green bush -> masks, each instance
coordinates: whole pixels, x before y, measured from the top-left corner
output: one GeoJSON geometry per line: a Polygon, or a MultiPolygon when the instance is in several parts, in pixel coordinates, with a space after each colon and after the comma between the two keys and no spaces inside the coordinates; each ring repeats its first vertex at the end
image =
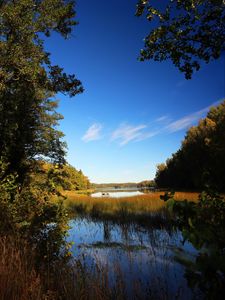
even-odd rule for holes
{"type": "MultiPolygon", "coordinates": [[[[41,185],[31,183],[26,185],[26,187],[19,186],[16,182],[16,174],[11,174],[3,178],[0,184],[0,236],[10,235],[29,242],[31,246],[31,250],[36,252],[37,260],[41,261],[53,261],[57,258],[67,254],[62,252],[63,246],[66,246],[65,237],[68,228],[67,221],[67,216],[62,199],[55,203],[51,202],[52,192],[51,185],[47,181],[45,187],[45,188],[41,185]]],[[[5,164],[1,162],[0,165],[0,170],[5,169],[5,164]]]]}

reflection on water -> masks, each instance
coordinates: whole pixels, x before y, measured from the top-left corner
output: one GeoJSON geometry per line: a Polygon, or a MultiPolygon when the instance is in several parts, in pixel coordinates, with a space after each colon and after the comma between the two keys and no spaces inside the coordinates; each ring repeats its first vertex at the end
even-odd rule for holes
{"type": "Polygon", "coordinates": [[[97,222],[85,219],[75,219],[70,222],[69,240],[74,242],[72,250],[74,257],[82,256],[85,264],[90,265],[97,263],[100,268],[104,268],[108,270],[108,274],[109,282],[114,283],[117,279],[118,273],[122,275],[127,291],[128,296],[133,294],[133,287],[139,286],[147,299],[154,291],[154,295],[162,292],[167,295],[166,299],[189,299],[193,296],[192,292],[188,287],[184,275],[184,267],[178,263],[177,256],[180,259],[194,259],[197,253],[190,243],[183,241],[181,233],[178,230],[170,231],[164,229],[144,228],[136,224],[116,224],[109,221],[97,222]]]}
{"type": "Polygon", "coordinates": [[[126,197],[130,197],[134,196],[143,195],[144,193],[144,192],[137,190],[133,191],[115,191],[111,192],[113,191],[106,192],[108,191],[100,192],[92,193],[91,196],[94,197],[112,197],[117,198],[126,197]]]}

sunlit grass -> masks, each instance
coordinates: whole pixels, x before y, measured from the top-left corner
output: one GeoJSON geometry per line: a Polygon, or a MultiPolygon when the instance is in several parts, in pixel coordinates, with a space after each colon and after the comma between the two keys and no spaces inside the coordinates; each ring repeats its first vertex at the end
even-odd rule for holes
{"type": "MultiPolygon", "coordinates": [[[[163,192],[155,192],[147,194],[129,197],[118,198],[104,197],[94,197],[83,195],[79,195],[71,191],[67,191],[64,193],[66,197],[65,204],[66,206],[75,210],[79,213],[85,213],[89,214],[92,213],[112,214],[110,215],[123,213],[130,214],[146,214],[150,213],[159,212],[165,208],[166,204],[162,199],[161,201],[160,196],[165,194],[163,192]]],[[[198,193],[184,192],[176,192],[174,198],[178,201],[183,200],[194,201],[198,201],[198,193]]]]}

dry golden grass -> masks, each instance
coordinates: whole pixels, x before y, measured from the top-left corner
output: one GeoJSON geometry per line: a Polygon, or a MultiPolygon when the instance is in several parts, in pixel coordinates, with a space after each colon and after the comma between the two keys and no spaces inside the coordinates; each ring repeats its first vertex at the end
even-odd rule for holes
{"type": "Polygon", "coordinates": [[[0,299],[3,300],[7,299],[14,300],[27,300],[25,299],[36,300],[45,299],[46,294],[44,295],[39,275],[35,271],[27,250],[22,248],[18,243],[13,240],[9,238],[4,237],[0,239],[0,299]]]}
{"type": "MultiPolygon", "coordinates": [[[[71,191],[67,191],[63,194],[68,198],[65,201],[65,205],[68,207],[80,207],[81,210],[88,213],[95,208],[103,212],[112,214],[117,212],[123,209],[129,213],[133,212],[138,213],[146,213],[159,211],[165,207],[165,202],[159,198],[161,197],[159,196],[164,195],[164,192],[155,192],[138,196],[118,198],[102,197],[93,197],[85,195],[79,195],[71,191]]],[[[176,192],[174,198],[178,201],[183,200],[194,201],[198,201],[198,193],[188,192],[176,192]]]]}
{"type": "Polygon", "coordinates": [[[197,202],[199,197],[199,193],[195,192],[176,192],[175,195],[174,199],[178,201],[181,201],[185,200],[190,201],[197,202]]]}
{"type": "Polygon", "coordinates": [[[92,275],[89,270],[85,270],[85,273],[80,261],[77,261],[76,264],[66,265],[63,261],[58,263],[52,271],[48,274],[48,267],[39,274],[35,269],[34,257],[32,257],[32,251],[29,246],[13,237],[0,237],[0,300],[67,300],[94,299],[98,300],[113,299],[109,296],[111,292],[110,289],[106,289],[106,285],[103,285],[102,281],[105,275],[103,272],[99,274],[99,279],[97,275],[92,277],[92,275]],[[90,294],[90,287],[95,286],[95,291],[90,294]]]}
{"type": "Polygon", "coordinates": [[[109,269],[105,268],[101,269],[97,264],[89,269],[83,265],[83,259],[72,261],[67,265],[64,261],[59,262],[52,271],[48,274],[47,269],[43,275],[43,273],[39,274],[35,271],[33,258],[31,249],[25,244],[12,237],[0,237],[0,300],[85,300],[101,300],[120,299],[117,295],[121,292],[119,284],[113,288],[109,286],[108,273],[109,269]]]}

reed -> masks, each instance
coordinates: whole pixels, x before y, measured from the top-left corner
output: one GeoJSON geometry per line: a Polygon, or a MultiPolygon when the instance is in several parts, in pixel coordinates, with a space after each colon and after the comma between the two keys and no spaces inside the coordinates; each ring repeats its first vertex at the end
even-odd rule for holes
{"type": "MultiPolygon", "coordinates": [[[[70,190],[65,193],[66,198],[65,202],[65,206],[71,210],[76,212],[79,214],[90,214],[94,215],[101,214],[115,215],[130,214],[150,214],[160,212],[165,210],[166,204],[162,199],[161,201],[160,196],[165,194],[163,192],[157,192],[141,195],[131,197],[115,198],[105,197],[97,198],[85,195],[79,195],[70,190]]],[[[174,199],[178,201],[186,200],[189,201],[197,201],[199,193],[183,192],[176,192],[174,199]]]]}
{"type": "Polygon", "coordinates": [[[98,300],[113,299],[113,289],[110,288],[108,284],[108,269],[100,269],[97,264],[92,269],[84,267],[82,263],[82,259],[72,260],[69,264],[59,260],[55,266],[49,270],[48,267],[42,268],[40,273],[36,270],[35,265],[36,262],[31,250],[28,245],[14,237],[0,237],[0,300],[60,300],[89,299],[98,300]]]}
{"type": "Polygon", "coordinates": [[[3,300],[7,299],[14,300],[21,300],[25,299],[36,300],[45,299],[46,294],[43,291],[43,287],[41,282],[40,277],[35,270],[33,261],[26,248],[24,247],[14,239],[6,237],[1,237],[0,240],[0,299],[3,300]]]}
{"type": "Polygon", "coordinates": [[[109,275],[110,270],[107,266],[103,266],[96,261],[92,266],[86,266],[82,257],[72,260],[67,264],[60,260],[49,273],[48,267],[39,274],[35,269],[35,261],[28,246],[21,241],[17,240],[13,237],[0,237],[0,300],[85,300],[95,300],[128,299],[125,293],[125,286],[121,284],[124,280],[123,275],[118,272],[118,280],[114,284],[110,284],[109,275]]]}
{"type": "MultiPolygon", "coordinates": [[[[10,237],[0,237],[0,300],[10,299],[11,300],[22,300],[29,299],[42,300],[46,299],[50,300],[91,299],[95,300],[108,299],[128,299],[125,274],[122,274],[118,267],[115,271],[116,279],[114,286],[110,285],[110,271],[107,266],[101,266],[96,262],[93,268],[89,268],[83,263],[81,258],[75,260],[66,265],[64,261],[59,261],[50,269],[42,262],[43,267],[37,269],[35,257],[30,247],[22,242],[10,237]]],[[[144,223],[153,222],[158,226],[162,227],[162,221],[165,220],[165,224],[169,224],[168,219],[164,217],[167,215],[166,205],[164,201],[159,198],[165,193],[159,192],[133,197],[119,198],[93,198],[89,196],[79,195],[72,192],[65,192],[66,199],[64,204],[78,213],[88,214],[94,217],[104,216],[122,220],[132,220],[136,218],[139,221],[144,223]]],[[[150,291],[151,297],[159,299],[166,299],[166,293],[162,291],[161,287],[153,282],[149,282],[150,291]]],[[[175,200],[187,200],[197,201],[198,197],[198,193],[182,193],[175,193],[175,200]]],[[[142,284],[137,283],[132,283],[135,289],[132,293],[138,297],[133,299],[142,299],[146,296],[142,289],[142,284]]]]}

